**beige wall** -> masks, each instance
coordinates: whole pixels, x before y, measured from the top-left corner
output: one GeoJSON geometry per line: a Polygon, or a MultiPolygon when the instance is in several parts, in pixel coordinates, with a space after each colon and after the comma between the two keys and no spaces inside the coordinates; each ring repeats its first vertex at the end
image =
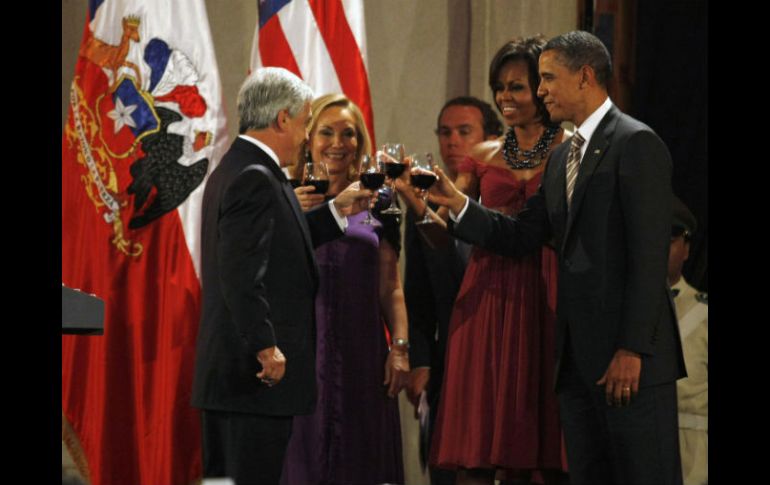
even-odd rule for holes
{"type": "Polygon", "coordinates": [[[74,70],[86,16],[87,0],[62,0],[62,37],[61,41],[62,61],[62,74],[61,91],[62,97],[61,128],[63,132],[68,110],[69,91],[71,82],[74,74],[74,70]]]}
{"type": "MultiPolygon", "coordinates": [[[[370,82],[375,121],[376,140],[379,144],[389,141],[404,143],[408,152],[437,150],[432,130],[436,122],[436,112],[447,98],[447,93],[454,95],[463,94],[467,88],[467,48],[460,49],[460,56],[450,46],[458,42],[449,35],[454,6],[467,7],[465,0],[448,1],[442,0],[387,0],[379,2],[369,1],[365,6],[370,82]]],[[[460,25],[459,30],[466,30],[463,34],[467,39],[467,25],[460,25]]]]}
{"type": "MultiPolygon", "coordinates": [[[[488,64],[498,47],[509,38],[540,33],[551,36],[574,29],[577,24],[577,0],[365,0],[368,64],[377,144],[395,140],[404,143],[409,152],[431,151],[438,156],[438,147],[433,132],[438,111],[446,99],[459,95],[470,94],[492,102],[486,79],[488,64]]],[[[235,99],[239,87],[248,70],[251,45],[256,21],[256,0],[206,0],[225,101],[229,135],[236,136],[235,99]]],[[[87,5],[87,0],[62,0],[62,130],[66,120],[68,92],[83,30],[87,5]]],[[[401,399],[406,477],[408,484],[426,484],[428,479],[420,472],[417,456],[417,427],[402,393],[401,399]]]]}

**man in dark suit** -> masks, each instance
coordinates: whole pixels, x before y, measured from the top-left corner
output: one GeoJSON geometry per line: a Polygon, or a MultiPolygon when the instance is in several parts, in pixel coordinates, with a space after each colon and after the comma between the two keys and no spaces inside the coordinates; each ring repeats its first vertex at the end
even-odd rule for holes
{"type": "MultiPolygon", "coordinates": [[[[427,445],[430,441],[441,391],[448,326],[454,302],[462,281],[470,249],[469,245],[453,238],[446,239],[443,244],[432,243],[421,234],[421,226],[416,225],[416,208],[421,215],[426,206],[410,192],[401,192],[410,209],[407,215],[405,235],[405,254],[406,258],[404,290],[409,320],[410,362],[410,378],[406,394],[417,410],[421,394],[425,391],[430,414],[428,433],[424,438],[423,452],[427,452],[427,445]]],[[[438,116],[436,132],[440,153],[449,177],[454,181],[457,176],[457,166],[477,143],[497,138],[502,132],[502,124],[489,104],[474,97],[463,96],[454,98],[445,103],[438,116]]],[[[454,483],[454,471],[430,468],[430,476],[432,485],[449,485],[454,483]]]]}
{"type": "Polygon", "coordinates": [[[238,484],[278,484],[285,450],[290,436],[293,415],[311,413],[315,404],[315,348],[314,299],[319,278],[313,247],[342,235],[347,222],[343,214],[364,208],[357,202],[372,192],[349,187],[334,200],[304,214],[281,167],[294,161],[305,138],[313,92],[301,79],[281,68],[257,69],[243,84],[238,95],[239,135],[206,184],[202,208],[201,271],[203,302],[197,345],[192,405],[201,409],[204,477],[230,477],[238,484]]]}
{"type": "Polygon", "coordinates": [[[556,147],[545,170],[540,191],[527,202],[527,208],[515,218],[488,210],[461,194],[439,171],[442,181],[432,189],[432,200],[448,207],[457,224],[452,228],[458,237],[513,258],[533,250],[548,240],[554,240],[560,259],[558,307],[556,391],[559,398],[571,484],[659,484],[682,483],[677,436],[676,380],[686,375],[675,316],[667,293],[666,280],[671,213],[671,158],[665,145],[649,127],[617,110],[606,93],[611,71],[609,53],[599,39],[586,32],[570,32],[548,41],[538,62],[541,79],[538,91],[554,121],[572,121],[578,129],[571,142],[556,147]]]}

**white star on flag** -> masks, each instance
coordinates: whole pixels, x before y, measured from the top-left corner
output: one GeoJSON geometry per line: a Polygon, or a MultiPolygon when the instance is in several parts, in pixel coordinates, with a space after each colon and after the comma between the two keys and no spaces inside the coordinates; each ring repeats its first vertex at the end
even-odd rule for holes
{"type": "Polygon", "coordinates": [[[136,129],[136,124],[130,114],[138,107],[135,105],[124,106],[120,98],[117,98],[114,110],[109,112],[108,116],[115,121],[114,132],[116,133],[125,125],[136,129]]]}

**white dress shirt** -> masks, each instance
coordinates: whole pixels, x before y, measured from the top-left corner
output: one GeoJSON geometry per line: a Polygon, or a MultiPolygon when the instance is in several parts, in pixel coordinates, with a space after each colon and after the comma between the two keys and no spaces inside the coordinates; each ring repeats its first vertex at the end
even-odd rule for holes
{"type": "MultiPolygon", "coordinates": [[[[269,146],[257,139],[241,134],[239,137],[255,145],[265,152],[275,163],[282,170],[280,163],[276,154],[269,146]]],[[[331,212],[342,232],[345,232],[348,225],[347,217],[340,215],[337,211],[332,199],[328,203],[331,212]]]]}

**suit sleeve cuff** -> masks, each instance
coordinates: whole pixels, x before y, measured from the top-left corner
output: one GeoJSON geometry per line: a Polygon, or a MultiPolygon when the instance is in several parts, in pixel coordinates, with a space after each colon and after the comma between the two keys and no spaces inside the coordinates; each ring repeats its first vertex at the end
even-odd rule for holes
{"type": "Polygon", "coordinates": [[[275,335],[275,332],[272,324],[267,323],[261,327],[259,332],[254,334],[242,334],[241,337],[245,346],[246,346],[249,352],[256,353],[264,349],[278,345],[275,335]]]}
{"type": "Polygon", "coordinates": [[[453,222],[458,223],[459,223],[462,218],[467,210],[467,209],[469,205],[469,199],[467,196],[463,196],[465,197],[465,203],[462,210],[461,210],[459,214],[455,216],[453,212],[449,209],[449,216],[452,220],[453,222]]]}
{"type": "Polygon", "coordinates": [[[333,200],[330,200],[328,203],[331,212],[340,229],[344,233],[348,225],[347,217],[341,215],[337,212],[336,208],[333,203],[333,200]]]}

